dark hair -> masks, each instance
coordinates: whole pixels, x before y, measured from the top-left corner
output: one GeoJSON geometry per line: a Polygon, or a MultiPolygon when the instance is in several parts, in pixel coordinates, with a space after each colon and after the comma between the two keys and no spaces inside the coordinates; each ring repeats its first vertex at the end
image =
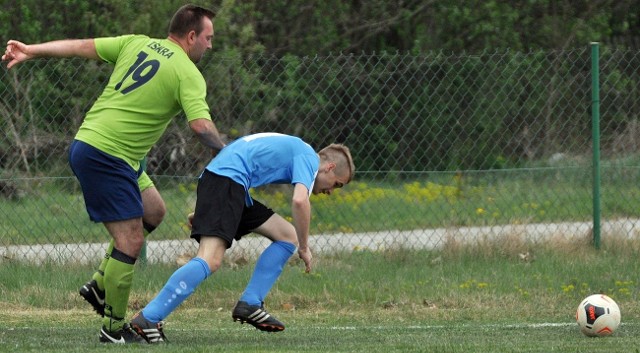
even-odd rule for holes
{"type": "Polygon", "coordinates": [[[213,11],[196,5],[188,4],[179,8],[173,16],[169,26],[169,33],[181,37],[183,37],[193,30],[197,35],[203,30],[202,23],[202,18],[207,17],[212,20],[217,14],[213,11]]]}

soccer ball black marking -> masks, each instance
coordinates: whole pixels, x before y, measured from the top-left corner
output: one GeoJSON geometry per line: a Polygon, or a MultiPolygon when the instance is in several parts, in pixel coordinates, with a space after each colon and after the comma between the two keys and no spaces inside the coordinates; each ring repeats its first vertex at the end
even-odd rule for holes
{"type": "Polygon", "coordinates": [[[596,294],[588,297],[583,300],[578,307],[576,314],[576,320],[581,330],[585,335],[594,337],[607,336],[613,333],[620,325],[621,317],[619,308],[616,302],[608,296],[601,294],[596,294]]]}

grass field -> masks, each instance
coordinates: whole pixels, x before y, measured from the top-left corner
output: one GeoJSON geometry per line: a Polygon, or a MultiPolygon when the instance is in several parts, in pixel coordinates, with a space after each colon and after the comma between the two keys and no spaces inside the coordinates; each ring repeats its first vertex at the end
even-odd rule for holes
{"type": "MultiPolygon", "coordinates": [[[[638,283],[640,243],[632,234],[620,234],[622,238],[603,237],[600,251],[570,229],[562,229],[572,236],[552,238],[545,244],[527,244],[518,233],[491,242],[462,244],[442,238],[443,247],[432,251],[372,250],[346,249],[349,253],[317,256],[314,273],[304,275],[300,262],[293,260],[269,295],[266,308],[288,325],[283,333],[269,334],[232,322],[230,312],[251,274],[252,259],[232,258],[220,271],[204,282],[195,294],[167,319],[166,331],[170,344],[154,347],[112,347],[97,343],[100,320],[77,295],[78,288],[90,277],[93,268],[81,265],[29,265],[8,259],[0,259],[0,352],[128,352],[135,351],[178,352],[521,352],[640,352],[637,334],[640,327],[640,312],[638,283]],[[615,299],[621,308],[623,325],[611,338],[588,338],[580,334],[573,315],[582,298],[594,293],[606,293],[615,299]]],[[[591,188],[586,170],[566,168],[562,170],[503,171],[499,174],[430,175],[417,182],[356,182],[329,198],[314,196],[312,233],[357,232],[448,227],[538,223],[588,221],[591,216],[591,188]]],[[[64,180],[29,180],[24,198],[0,202],[0,245],[48,243],[106,242],[105,229],[88,221],[75,179],[64,180]]],[[[195,183],[159,179],[157,183],[167,203],[167,219],[153,235],[154,240],[187,238],[183,216],[193,208],[195,183]]],[[[635,217],[640,206],[640,190],[634,173],[622,182],[605,181],[602,201],[603,219],[635,217]]],[[[138,266],[130,302],[131,315],[151,300],[177,267],[173,265],[138,266]]],[[[289,206],[287,193],[274,189],[253,194],[287,217],[289,206]]]]}
{"type": "MultiPolygon", "coordinates": [[[[304,274],[299,261],[292,260],[267,299],[267,308],[288,326],[283,333],[269,334],[232,322],[230,312],[251,273],[252,263],[225,263],[222,269],[202,284],[196,293],[168,318],[165,331],[170,343],[152,348],[141,346],[114,347],[97,343],[100,320],[75,293],[93,271],[90,267],[46,265],[36,267],[5,261],[0,268],[0,352],[135,352],[139,351],[170,352],[484,352],[637,352],[640,347],[637,339],[640,320],[637,281],[640,265],[637,259],[639,243],[629,240],[607,240],[601,250],[594,250],[588,241],[567,243],[561,241],[545,245],[532,245],[508,237],[496,242],[472,245],[449,244],[437,251],[357,251],[353,253],[317,257],[313,274],[304,274]],[[599,292],[608,293],[621,307],[623,325],[610,338],[589,338],[580,334],[574,319],[575,309],[584,296],[599,292]]],[[[138,268],[130,303],[130,315],[152,298],[177,266],[153,265],[138,268]]]]}

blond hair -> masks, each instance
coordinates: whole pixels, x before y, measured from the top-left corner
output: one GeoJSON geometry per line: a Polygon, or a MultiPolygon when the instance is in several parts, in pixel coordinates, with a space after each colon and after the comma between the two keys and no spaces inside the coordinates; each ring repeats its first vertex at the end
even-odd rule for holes
{"type": "Polygon", "coordinates": [[[349,148],[342,144],[333,143],[324,148],[318,152],[322,162],[332,162],[336,164],[336,168],[337,174],[342,174],[348,173],[348,183],[352,180],[355,173],[355,167],[349,148]]]}

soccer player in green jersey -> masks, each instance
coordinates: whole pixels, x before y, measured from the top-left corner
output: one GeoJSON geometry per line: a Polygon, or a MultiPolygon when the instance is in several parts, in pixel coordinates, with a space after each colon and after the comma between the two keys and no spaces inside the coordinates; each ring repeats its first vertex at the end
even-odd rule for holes
{"type": "Polygon", "coordinates": [[[195,65],[212,45],[214,11],[194,5],[185,5],[176,12],[170,21],[168,38],[156,39],[141,35],[126,35],[115,37],[88,39],[69,39],[29,45],[10,39],[1,60],[8,62],[7,69],[30,59],[41,57],[79,57],[105,61],[114,65],[113,72],[104,90],[87,114],[70,147],[69,163],[81,186],[87,211],[92,221],[103,223],[113,239],[113,249],[108,249],[103,265],[104,315],[100,337],[100,342],[113,343],[146,342],[124,323],[135,263],[144,243],[143,198],[137,180],[143,173],[140,163],[164,132],[171,118],[183,110],[191,129],[203,144],[215,150],[223,149],[224,144],[211,118],[206,100],[206,82],[195,65]]]}

